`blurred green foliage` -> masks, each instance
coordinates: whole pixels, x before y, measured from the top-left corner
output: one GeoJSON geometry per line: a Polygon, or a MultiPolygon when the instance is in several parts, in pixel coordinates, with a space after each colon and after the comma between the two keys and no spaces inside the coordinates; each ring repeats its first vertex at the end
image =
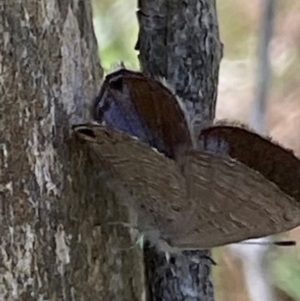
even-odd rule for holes
{"type": "Polygon", "coordinates": [[[274,273],[274,280],[277,286],[295,300],[300,300],[300,262],[298,256],[293,249],[294,252],[288,252],[282,253],[279,259],[281,260],[275,260],[273,265],[274,273]]]}
{"type": "Polygon", "coordinates": [[[101,54],[101,63],[105,70],[110,69],[111,65],[117,62],[124,61],[127,67],[135,69],[139,68],[137,57],[137,53],[134,49],[138,34],[138,27],[136,15],[136,0],[93,0],[94,18],[94,22],[95,32],[98,40],[99,50],[101,54]]]}

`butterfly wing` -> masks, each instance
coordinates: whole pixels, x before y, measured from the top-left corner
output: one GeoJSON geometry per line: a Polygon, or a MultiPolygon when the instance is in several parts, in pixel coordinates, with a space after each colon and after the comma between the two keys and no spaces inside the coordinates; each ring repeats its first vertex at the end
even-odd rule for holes
{"type": "Polygon", "coordinates": [[[156,148],[170,158],[174,158],[185,152],[186,149],[192,149],[192,144],[189,130],[185,115],[174,94],[160,82],[146,76],[139,72],[136,72],[125,69],[121,69],[107,76],[104,82],[99,95],[96,99],[94,109],[94,118],[99,122],[105,122],[105,124],[123,131],[137,137],[142,141],[156,148]]]}
{"type": "Polygon", "coordinates": [[[255,238],[284,232],[300,225],[300,206],[298,197],[299,185],[299,161],[293,154],[259,135],[242,128],[221,126],[207,129],[203,131],[200,137],[204,151],[190,151],[185,158],[183,172],[189,185],[188,190],[189,198],[194,200],[196,209],[187,226],[189,229],[186,235],[181,237],[171,237],[170,244],[179,248],[198,248],[199,246],[207,248],[240,241],[250,238],[255,238]]]}
{"type": "Polygon", "coordinates": [[[200,139],[205,149],[210,148],[212,152],[216,151],[220,152],[222,147],[224,153],[224,146],[226,149],[226,153],[231,157],[236,159],[265,176],[268,179],[273,182],[284,192],[294,198],[296,202],[300,204],[300,160],[294,155],[292,151],[286,149],[274,142],[269,138],[265,138],[256,133],[251,131],[246,128],[228,125],[219,125],[204,129],[201,134],[200,139]]]}
{"type": "Polygon", "coordinates": [[[138,214],[138,228],[145,233],[156,230],[163,236],[168,235],[181,227],[184,216],[192,210],[191,205],[186,199],[185,195],[186,191],[185,180],[175,162],[171,160],[137,139],[124,133],[108,127],[92,124],[76,125],[74,129],[77,136],[81,139],[87,142],[96,156],[96,160],[100,160],[105,168],[113,173],[113,178],[119,181],[131,195],[134,201],[133,205],[138,214]]]}

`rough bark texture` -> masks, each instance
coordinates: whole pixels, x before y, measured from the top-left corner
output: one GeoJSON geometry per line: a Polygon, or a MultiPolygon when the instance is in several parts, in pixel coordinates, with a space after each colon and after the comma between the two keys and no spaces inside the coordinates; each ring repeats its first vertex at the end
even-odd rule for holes
{"type": "MultiPolygon", "coordinates": [[[[196,135],[203,126],[211,123],[215,116],[219,65],[222,54],[222,46],[219,40],[218,27],[215,1],[209,0],[187,0],[183,1],[163,0],[140,0],[138,15],[140,27],[139,39],[136,47],[140,52],[139,58],[143,72],[155,77],[164,77],[185,103],[196,135]]],[[[158,253],[154,249],[146,248],[145,253],[146,271],[149,290],[149,300],[213,300],[214,298],[210,274],[211,261],[207,260],[208,251],[185,252],[183,256],[173,255],[170,260],[166,260],[165,255],[158,253]]]]}
{"type": "Polygon", "coordinates": [[[88,106],[98,92],[102,73],[97,55],[97,44],[93,33],[91,7],[88,0],[34,0],[20,1],[0,0],[0,153],[0,238],[0,300],[141,300],[143,293],[143,272],[141,252],[138,248],[131,248],[132,240],[127,230],[121,227],[107,225],[106,221],[124,221],[126,215],[112,194],[99,182],[98,167],[92,165],[84,147],[70,137],[70,124],[88,120],[88,106]]]}
{"type": "Polygon", "coordinates": [[[215,110],[217,94],[219,66],[222,55],[222,45],[219,40],[218,24],[217,19],[215,0],[187,0],[183,1],[165,0],[140,0],[139,6],[138,17],[140,26],[139,39],[136,47],[140,52],[139,57],[142,69],[144,72],[156,77],[163,77],[167,79],[178,95],[184,101],[197,133],[204,124],[210,124],[215,117],[215,110]]]}

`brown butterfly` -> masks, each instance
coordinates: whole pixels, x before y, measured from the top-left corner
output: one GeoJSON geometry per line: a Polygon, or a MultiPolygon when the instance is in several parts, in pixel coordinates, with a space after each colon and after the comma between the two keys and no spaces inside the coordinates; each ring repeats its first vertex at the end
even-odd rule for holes
{"type": "Polygon", "coordinates": [[[299,201],[300,161],[292,153],[251,131],[234,126],[219,125],[204,129],[199,137],[201,149],[194,150],[190,134],[185,115],[172,92],[157,81],[148,78],[141,73],[124,70],[108,75],[94,106],[95,117],[101,124],[84,124],[75,126],[74,130],[78,138],[88,143],[94,156],[112,176],[108,181],[116,192],[124,196],[124,200],[137,214],[137,227],[149,240],[163,248],[194,249],[209,248],[286,231],[300,225],[300,206],[299,201]],[[180,135],[176,136],[178,130],[180,135]]]}

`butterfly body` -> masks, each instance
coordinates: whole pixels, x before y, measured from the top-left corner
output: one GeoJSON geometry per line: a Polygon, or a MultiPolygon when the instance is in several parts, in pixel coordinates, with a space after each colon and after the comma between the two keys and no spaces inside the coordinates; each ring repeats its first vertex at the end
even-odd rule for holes
{"type": "Polygon", "coordinates": [[[198,138],[200,149],[192,149],[191,136],[183,112],[181,112],[175,97],[171,97],[165,87],[161,87],[159,83],[138,73],[122,70],[107,77],[95,105],[95,116],[98,121],[105,124],[84,124],[75,126],[74,130],[78,138],[89,144],[94,160],[102,163],[103,168],[111,173],[110,187],[137,215],[136,227],[150,240],[168,250],[204,249],[286,231],[300,225],[300,204],[297,185],[300,181],[300,160],[290,152],[279,146],[274,147],[273,142],[247,130],[236,127],[214,126],[203,130],[198,138]],[[248,144],[255,148],[253,160],[248,144]],[[262,163],[256,162],[254,158],[263,158],[267,159],[262,163]],[[280,158],[287,163],[283,169],[280,164],[280,158]],[[267,150],[272,149],[272,157],[268,158],[267,150]],[[292,173],[287,177],[282,177],[281,173],[292,173]],[[262,147],[263,153],[258,152],[262,147]],[[175,114],[169,116],[170,111],[175,114]]]}

